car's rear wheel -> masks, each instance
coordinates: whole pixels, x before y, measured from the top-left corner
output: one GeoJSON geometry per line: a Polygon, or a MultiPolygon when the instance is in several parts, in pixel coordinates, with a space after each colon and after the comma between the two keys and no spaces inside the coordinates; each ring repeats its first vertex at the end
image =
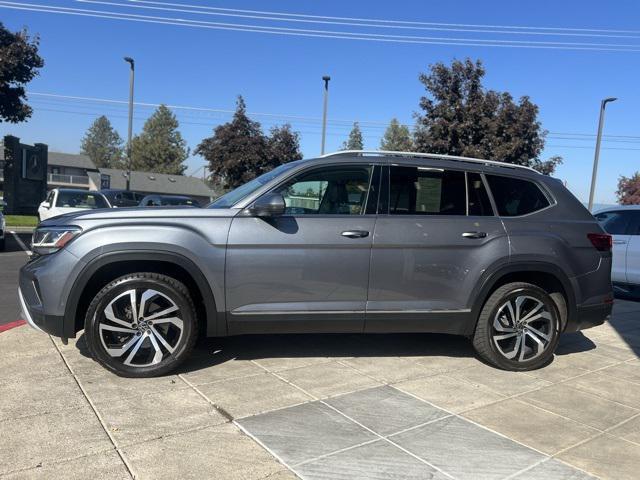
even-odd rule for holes
{"type": "Polygon", "coordinates": [[[519,282],[502,285],[488,298],[480,313],[473,340],[474,347],[480,356],[489,363],[502,369],[515,371],[532,370],[545,365],[551,358],[559,340],[560,326],[560,316],[556,304],[549,293],[535,285],[519,282]]]}
{"type": "Polygon", "coordinates": [[[154,273],[135,273],[118,278],[101,289],[89,306],[85,320],[85,333],[89,349],[95,359],[106,368],[119,375],[129,377],[150,377],[164,374],[176,368],[190,353],[195,343],[197,333],[195,308],[186,287],[174,278],[154,273]]]}

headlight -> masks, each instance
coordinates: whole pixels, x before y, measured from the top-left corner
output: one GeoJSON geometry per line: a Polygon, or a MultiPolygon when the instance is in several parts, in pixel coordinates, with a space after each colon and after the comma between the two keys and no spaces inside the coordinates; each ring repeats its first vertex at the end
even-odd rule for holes
{"type": "Polygon", "coordinates": [[[64,226],[62,227],[45,227],[36,229],[33,235],[31,248],[35,254],[44,255],[53,253],[61,249],[83,231],[79,227],[71,226],[64,226]]]}

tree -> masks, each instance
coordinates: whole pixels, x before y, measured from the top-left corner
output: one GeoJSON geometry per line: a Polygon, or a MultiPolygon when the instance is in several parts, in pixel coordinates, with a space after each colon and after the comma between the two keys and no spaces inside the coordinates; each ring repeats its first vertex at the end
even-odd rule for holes
{"type": "Polygon", "coordinates": [[[618,187],[616,194],[618,198],[618,202],[622,205],[636,205],[640,204],[640,172],[637,172],[629,178],[622,176],[619,178],[618,187]]]}
{"type": "Polygon", "coordinates": [[[385,132],[380,144],[380,149],[390,151],[413,151],[413,144],[409,128],[405,125],[400,124],[396,118],[393,118],[385,132]]]}
{"type": "Polygon", "coordinates": [[[94,121],[85,134],[82,140],[81,147],[81,153],[87,155],[98,168],[121,168],[123,165],[123,140],[111,124],[107,117],[103,115],[99,117],[94,121]]]}
{"type": "Polygon", "coordinates": [[[213,176],[217,176],[225,188],[234,188],[243,184],[281,164],[302,158],[299,146],[299,134],[292,131],[290,125],[272,128],[270,138],[264,135],[260,123],[250,119],[246,112],[246,105],[242,96],[238,96],[235,114],[230,122],[217,126],[214,130],[213,136],[203,139],[196,149],[194,153],[203,156],[209,164],[209,170],[213,176]]]}
{"type": "Polygon", "coordinates": [[[164,105],[160,105],[154,113],[145,123],[142,132],[132,140],[132,170],[178,175],[182,175],[187,167],[183,163],[189,155],[189,150],[185,141],[178,130],[179,124],[175,115],[164,105]]]}
{"type": "Polygon", "coordinates": [[[271,129],[269,138],[267,140],[267,145],[269,157],[268,164],[273,168],[284,163],[302,159],[303,156],[300,150],[299,137],[299,133],[293,131],[290,124],[286,124],[281,126],[276,126],[271,129]]]}
{"type": "Polygon", "coordinates": [[[455,60],[449,67],[440,62],[431,66],[428,74],[422,73],[419,79],[429,93],[420,100],[422,115],[416,114],[418,126],[415,133],[415,147],[417,151],[483,158],[533,167],[548,174],[554,171],[561,158],[556,156],[543,162],[539,157],[544,147],[546,133],[537,119],[538,107],[526,96],[521,97],[517,104],[509,93],[487,90],[481,85],[485,70],[480,60],[473,62],[468,59],[463,62],[455,60]]]}
{"type": "Polygon", "coordinates": [[[32,115],[32,108],[25,103],[26,99],[25,85],[31,81],[38,74],[38,70],[44,66],[44,61],[38,54],[39,40],[38,36],[30,38],[26,30],[15,33],[9,32],[0,21],[0,122],[18,123],[24,121],[32,115]]]}
{"type": "Polygon", "coordinates": [[[344,142],[342,146],[342,150],[363,150],[363,140],[362,133],[359,126],[358,122],[354,122],[352,129],[349,135],[348,140],[344,142]]]}

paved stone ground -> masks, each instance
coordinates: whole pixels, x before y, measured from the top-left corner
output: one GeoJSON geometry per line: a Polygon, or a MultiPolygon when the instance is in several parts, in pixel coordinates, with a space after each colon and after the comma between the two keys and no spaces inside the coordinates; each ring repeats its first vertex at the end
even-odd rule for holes
{"type": "Polygon", "coordinates": [[[32,478],[169,479],[179,478],[252,479],[341,479],[446,478],[583,479],[592,476],[617,480],[638,478],[640,463],[640,303],[617,301],[613,322],[581,333],[565,335],[554,361],[543,369],[526,373],[507,373],[482,364],[474,355],[467,339],[438,335],[365,335],[263,336],[210,340],[202,344],[178,374],[154,379],[123,379],[108,373],[88,358],[83,337],[66,346],[25,326],[0,333],[0,479],[32,478]]]}

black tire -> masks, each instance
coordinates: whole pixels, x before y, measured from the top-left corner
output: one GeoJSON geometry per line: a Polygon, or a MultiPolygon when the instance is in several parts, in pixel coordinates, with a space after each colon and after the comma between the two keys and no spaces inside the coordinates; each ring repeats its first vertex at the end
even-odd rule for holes
{"type": "Polygon", "coordinates": [[[88,308],[85,319],[85,334],[88,348],[94,359],[107,369],[122,377],[151,377],[163,375],[173,370],[190,355],[195,343],[198,331],[196,309],[185,285],[173,278],[160,274],[147,272],[130,274],[118,278],[102,288],[94,298],[88,308]],[[146,305],[137,320],[133,320],[132,310],[140,308],[144,299],[146,305]],[[117,323],[107,318],[106,308],[116,317],[117,323]],[[140,358],[152,356],[151,362],[140,362],[140,358]],[[164,310],[170,313],[153,318],[164,310]],[[131,301],[131,291],[135,292],[135,301],[131,301]],[[123,350],[123,354],[111,353],[119,350],[123,350]],[[144,312],[150,312],[145,316],[150,318],[145,320],[144,312]],[[123,331],[114,332],[114,328],[123,331]],[[150,309],[155,306],[156,312],[150,309]],[[129,330],[135,333],[124,332],[129,330]]]}
{"type": "Polygon", "coordinates": [[[5,251],[5,246],[6,246],[5,242],[5,238],[4,238],[0,240],[0,251],[5,251]]]}
{"type": "Polygon", "coordinates": [[[559,340],[561,322],[557,305],[549,293],[537,286],[522,282],[514,282],[502,286],[495,290],[485,303],[479,316],[473,339],[474,348],[480,357],[490,364],[504,370],[517,371],[535,370],[547,364],[553,355],[559,340]],[[521,321],[527,318],[527,306],[532,312],[538,305],[536,301],[542,305],[538,311],[543,315],[533,314],[531,318],[542,317],[529,323],[521,321]],[[515,358],[507,358],[516,350],[515,358]],[[514,321],[522,314],[522,318],[518,322],[514,321]],[[516,306],[516,301],[523,310],[516,306]],[[511,310],[507,304],[511,303],[511,310]]]}

